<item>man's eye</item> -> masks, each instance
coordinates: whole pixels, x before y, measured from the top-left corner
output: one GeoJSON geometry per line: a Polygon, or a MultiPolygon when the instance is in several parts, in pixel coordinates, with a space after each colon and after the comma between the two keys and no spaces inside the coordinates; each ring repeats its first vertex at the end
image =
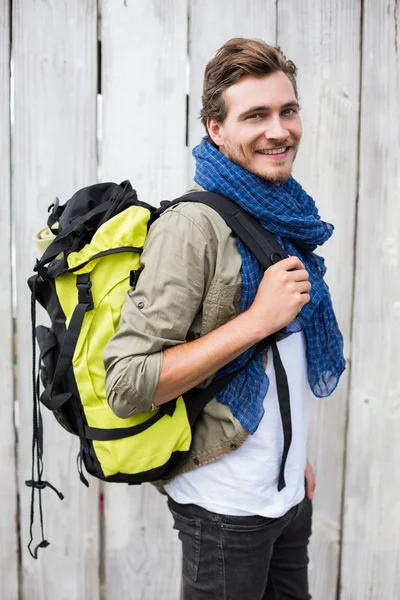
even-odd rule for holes
{"type": "Polygon", "coordinates": [[[296,113],[296,110],[291,108],[287,109],[286,109],[283,111],[282,112],[283,115],[290,115],[296,113]]]}
{"type": "Polygon", "coordinates": [[[246,118],[249,119],[253,119],[253,120],[258,118],[262,116],[261,115],[257,113],[255,113],[250,115],[246,118]]]}

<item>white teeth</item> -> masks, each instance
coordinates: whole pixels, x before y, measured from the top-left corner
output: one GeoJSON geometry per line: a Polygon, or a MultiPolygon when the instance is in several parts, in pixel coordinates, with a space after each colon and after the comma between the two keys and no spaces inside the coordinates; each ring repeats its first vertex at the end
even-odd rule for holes
{"type": "Polygon", "coordinates": [[[257,152],[264,154],[280,154],[285,152],[286,151],[286,147],[283,147],[283,148],[268,150],[260,150],[257,152]]]}

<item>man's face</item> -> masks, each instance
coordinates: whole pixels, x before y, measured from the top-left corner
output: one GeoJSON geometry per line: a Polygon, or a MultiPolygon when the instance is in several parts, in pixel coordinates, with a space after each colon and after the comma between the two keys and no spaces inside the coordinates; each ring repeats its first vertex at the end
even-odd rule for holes
{"type": "Polygon", "coordinates": [[[299,112],[299,107],[292,84],[284,72],[280,71],[263,77],[246,76],[225,91],[227,115],[222,125],[209,118],[207,125],[211,137],[225,156],[246,170],[272,183],[278,184],[287,180],[290,176],[302,134],[302,128],[299,112]]]}

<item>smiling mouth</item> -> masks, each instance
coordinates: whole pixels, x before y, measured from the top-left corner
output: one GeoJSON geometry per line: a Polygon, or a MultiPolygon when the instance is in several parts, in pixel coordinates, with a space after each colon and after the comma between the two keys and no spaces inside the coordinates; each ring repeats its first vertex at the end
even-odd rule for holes
{"type": "Polygon", "coordinates": [[[288,154],[290,147],[291,146],[285,146],[287,147],[283,147],[274,149],[267,149],[257,150],[256,153],[275,159],[283,158],[288,154]]]}

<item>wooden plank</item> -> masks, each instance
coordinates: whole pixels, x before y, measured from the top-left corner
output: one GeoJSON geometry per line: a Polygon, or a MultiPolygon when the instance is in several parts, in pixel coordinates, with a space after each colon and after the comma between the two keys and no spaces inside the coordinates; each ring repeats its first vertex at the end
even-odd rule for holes
{"type": "Polygon", "coordinates": [[[117,181],[129,178],[142,200],[158,205],[160,200],[173,198],[181,194],[185,186],[184,169],[186,162],[185,142],[186,130],[185,122],[186,106],[185,89],[187,58],[187,3],[180,0],[141,2],[137,0],[103,0],[102,25],[102,60],[103,142],[101,146],[101,165],[103,178],[117,181]]]}
{"type": "Polygon", "coordinates": [[[399,34],[400,11],[397,0],[365,0],[363,12],[363,32],[360,155],[360,174],[356,260],[356,275],[349,427],[347,458],[341,600],[373,600],[377,599],[394,600],[399,597],[400,577],[400,533],[398,525],[400,502],[400,471],[398,466],[400,411],[399,341],[400,333],[400,122],[398,107],[400,88],[399,34]]]}
{"type": "MultiPolygon", "coordinates": [[[[23,482],[30,477],[32,421],[30,297],[25,280],[31,275],[36,253],[32,236],[46,224],[48,206],[57,194],[64,203],[77,188],[96,181],[96,36],[97,13],[95,0],[80,0],[37,2],[33,0],[16,0],[13,4],[13,32],[15,79],[15,122],[13,142],[13,201],[16,232],[18,358],[17,393],[20,409],[19,450],[22,538],[23,596],[25,600],[86,600],[99,598],[98,482],[92,479],[89,491],[80,483],[76,468],[77,440],[64,432],[44,408],[44,477],[64,493],[66,499],[62,503],[50,489],[43,490],[43,509],[45,521],[45,537],[52,543],[48,550],[39,550],[39,561],[34,561],[27,552],[30,494],[23,482]]],[[[35,540],[40,541],[38,527],[35,540]]],[[[40,518],[36,508],[36,522],[40,518]]]]}
{"type": "Polygon", "coordinates": [[[10,4],[8,0],[0,0],[0,173],[0,271],[2,275],[2,292],[0,296],[0,312],[3,322],[0,343],[0,369],[2,385],[2,402],[0,426],[0,480],[5,483],[2,490],[2,509],[0,513],[0,597],[14,600],[18,599],[18,550],[16,468],[15,446],[16,442],[14,424],[13,355],[11,251],[10,177],[10,4]]]}
{"type": "MultiPolygon", "coordinates": [[[[140,199],[156,205],[163,199],[173,198],[185,192],[186,158],[185,135],[187,35],[187,13],[186,2],[175,0],[169,2],[130,0],[104,0],[102,11],[102,51],[103,141],[101,147],[103,179],[121,180],[129,178],[138,192],[140,199]]],[[[179,597],[181,561],[179,543],[172,529],[172,520],[163,497],[149,485],[136,487],[105,485],[106,511],[105,531],[106,549],[105,556],[107,597],[152,600],[175,600],[179,597]]]]}
{"type": "MultiPolygon", "coordinates": [[[[189,118],[189,153],[200,141],[206,133],[199,119],[204,71],[207,62],[213,57],[220,46],[231,38],[240,37],[260,38],[270,43],[276,44],[276,0],[191,0],[190,25],[190,85],[189,118]]],[[[188,179],[190,184],[194,173],[194,161],[190,153],[188,164],[188,179]]]]}
{"type": "MultiPolygon", "coordinates": [[[[331,290],[335,310],[345,341],[345,356],[349,359],[353,276],[353,248],[357,186],[357,165],[359,90],[360,1],[348,2],[344,0],[305,0],[295,3],[285,0],[278,0],[278,42],[286,56],[294,61],[299,70],[298,81],[304,131],[303,140],[293,174],[314,198],[323,219],[333,223],[336,229],[332,239],[319,252],[325,257],[328,268],[327,280],[331,290]]],[[[327,399],[313,399],[312,404],[309,441],[309,459],[315,471],[317,484],[314,506],[313,533],[310,554],[310,584],[313,597],[328,600],[336,599],[340,552],[343,466],[346,431],[346,418],[349,370],[346,370],[334,395],[327,399]]]]}

